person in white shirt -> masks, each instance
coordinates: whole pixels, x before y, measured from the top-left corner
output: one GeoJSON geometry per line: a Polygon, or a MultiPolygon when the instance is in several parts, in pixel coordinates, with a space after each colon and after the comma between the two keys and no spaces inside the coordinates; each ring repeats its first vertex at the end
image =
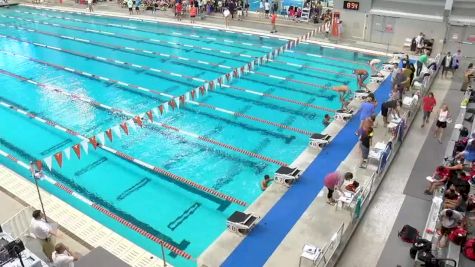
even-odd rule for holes
{"type": "Polygon", "coordinates": [[[378,72],[378,64],[382,63],[381,62],[381,60],[376,58],[375,58],[371,60],[370,59],[369,64],[370,65],[372,72],[372,74],[377,74],[378,72]]]}
{"type": "Polygon", "coordinates": [[[32,220],[30,226],[31,233],[41,242],[42,251],[52,263],[52,253],[54,250],[54,246],[53,242],[52,237],[56,235],[51,224],[47,223],[44,219],[44,216],[40,210],[35,210],[32,215],[32,220]]]}
{"type": "Polygon", "coordinates": [[[422,50],[424,46],[424,35],[422,32],[415,38],[416,48],[416,54],[421,54],[422,52],[422,50]]]}
{"type": "Polygon", "coordinates": [[[93,12],[93,0],[88,0],[87,2],[88,4],[89,12],[93,12]]]}
{"type": "Polygon", "coordinates": [[[55,267],[74,267],[74,261],[77,261],[79,257],[70,251],[68,247],[66,247],[63,243],[59,243],[55,245],[55,250],[52,254],[53,263],[55,267]]]}
{"type": "Polygon", "coordinates": [[[270,4],[268,0],[266,0],[264,3],[265,14],[265,18],[268,18],[270,13],[270,4]]]}

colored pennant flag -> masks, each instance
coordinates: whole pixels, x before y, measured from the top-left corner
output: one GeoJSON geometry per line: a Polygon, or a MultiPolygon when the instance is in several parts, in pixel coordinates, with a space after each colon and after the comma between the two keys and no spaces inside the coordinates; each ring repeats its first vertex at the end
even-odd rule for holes
{"type": "Polygon", "coordinates": [[[252,62],[248,63],[247,67],[248,66],[247,70],[248,72],[251,71],[252,67],[252,62]]]}
{"type": "Polygon", "coordinates": [[[214,83],[214,81],[210,81],[209,84],[210,91],[211,90],[215,89],[214,88],[215,81],[214,83]]]}
{"type": "Polygon", "coordinates": [[[137,128],[135,124],[134,120],[133,118],[128,120],[125,122],[129,124],[127,125],[135,131],[137,130],[137,128]]]}
{"type": "Polygon", "coordinates": [[[60,168],[62,167],[62,152],[59,152],[54,155],[54,156],[60,168]]]}
{"type": "Polygon", "coordinates": [[[92,144],[94,149],[96,149],[98,145],[97,140],[96,142],[96,137],[94,136],[92,137],[90,137],[89,140],[91,144],[92,144]]]}
{"type": "Polygon", "coordinates": [[[79,144],[81,144],[81,148],[82,147],[84,152],[87,154],[88,154],[89,143],[88,140],[84,140],[79,144]]]}
{"type": "Polygon", "coordinates": [[[205,83],[204,86],[205,90],[208,91],[209,89],[209,83],[205,83]]]}
{"type": "Polygon", "coordinates": [[[123,123],[121,123],[120,126],[122,128],[126,135],[130,134],[129,133],[128,126],[127,128],[127,123],[125,122],[123,123]]]}
{"type": "Polygon", "coordinates": [[[42,170],[42,166],[43,168],[42,162],[40,160],[37,160],[36,159],[35,164],[37,168],[37,170],[41,172],[42,170]]]}
{"type": "Polygon", "coordinates": [[[185,102],[185,95],[181,95],[180,97],[179,95],[179,99],[180,101],[179,102],[183,105],[185,102]]]}
{"type": "Polygon", "coordinates": [[[51,171],[52,167],[52,156],[49,156],[43,159],[43,160],[50,171],[51,171]]]}
{"type": "Polygon", "coordinates": [[[222,84],[222,79],[224,78],[220,77],[217,79],[218,81],[219,86],[223,85],[222,84]]]}
{"type": "Polygon", "coordinates": [[[80,144],[76,144],[72,146],[73,150],[78,158],[79,160],[81,157],[81,155],[80,144]]]}
{"type": "Polygon", "coordinates": [[[162,105],[161,105],[158,107],[161,115],[163,114],[164,110],[164,106],[162,105]]]}
{"type": "Polygon", "coordinates": [[[141,127],[143,127],[143,123],[141,118],[139,117],[141,116],[137,116],[133,118],[133,120],[135,123],[141,127]]]}
{"type": "Polygon", "coordinates": [[[105,143],[105,139],[104,132],[101,132],[96,135],[96,136],[99,141],[100,144],[104,145],[105,143]]]}
{"type": "Polygon", "coordinates": [[[229,82],[231,74],[230,76],[230,73],[227,73],[225,74],[226,80],[227,81],[229,82]]]}
{"type": "Polygon", "coordinates": [[[114,132],[117,137],[121,138],[121,134],[122,135],[120,130],[119,125],[116,125],[111,128],[113,132],[114,132]]]}
{"type": "Polygon", "coordinates": [[[69,161],[70,157],[70,147],[68,147],[63,150],[63,151],[66,156],[66,157],[69,161]]]}
{"type": "Polygon", "coordinates": [[[153,108],[152,110],[146,112],[146,114],[151,122],[153,122],[153,116],[152,112],[153,108]]]}
{"type": "Polygon", "coordinates": [[[158,107],[155,107],[151,109],[152,113],[157,117],[159,117],[160,113],[159,115],[159,111],[158,107]]]}
{"type": "Polygon", "coordinates": [[[191,98],[191,92],[194,92],[194,89],[190,91],[185,93],[185,101],[189,101],[191,98]]]}
{"type": "Polygon", "coordinates": [[[110,128],[105,131],[105,132],[111,143],[113,141],[112,130],[111,128],[110,128]]]}
{"type": "Polygon", "coordinates": [[[180,108],[181,98],[180,100],[181,96],[177,97],[176,97],[174,101],[178,110],[179,106],[180,108]]]}
{"type": "Polygon", "coordinates": [[[168,103],[169,105],[172,109],[173,111],[175,109],[176,105],[176,104],[174,100],[175,99],[171,99],[168,103]]]}
{"type": "Polygon", "coordinates": [[[191,91],[191,97],[194,101],[195,97],[196,92],[194,91],[197,89],[195,89],[191,91]]]}
{"type": "Polygon", "coordinates": [[[163,113],[167,113],[169,110],[169,104],[170,103],[166,102],[163,104],[165,112],[163,113]]]}

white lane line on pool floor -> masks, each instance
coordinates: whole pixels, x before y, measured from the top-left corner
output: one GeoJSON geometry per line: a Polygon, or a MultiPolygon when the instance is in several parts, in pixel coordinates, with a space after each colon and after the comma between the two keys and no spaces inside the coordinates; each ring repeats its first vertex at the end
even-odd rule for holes
{"type": "MultiPolygon", "coordinates": [[[[176,46],[179,50],[182,46],[187,47],[210,51],[217,51],[221,52],[222,50],[217,49],[213,49],[199,46],[180,43],[168,41],[163,41],[151,38],[147,39],[148,38],[141,38],[129,35],[120,34],[102,31],[95,30],[86,28],[62,25],[58,24],[53,24],[54,26],[62,28],[75,30],[80,31],[97,33],[98,34],[111,35],[118,38],[130,40],[135,41],[153,42],[158,43],[163,43],[170,44],[176,46]]],[[[2,16],[13,19],[18,19],[26,21],[33,22],[38,24],[42,24],[51,25],[50,23],[33,20],[18,18],[19,17],[6,16],[2,16]]],[[[43,14],[39,14],[47,17],[57,18],[61,18],[63,17],[43,14]]],[[[239,53],[233,53],[226,51],[225,55],[226,54],[233,54],[243,56],[239,53]]],[[[242,43],[248,45],[253,45],[248,43],[242,43]]],[[[243,57],[253,57],[248,55],[247,55],[243,57]]],[[[189,35],[192,36],[197,36],[195,35],[189,35]]]]}
{"type": "MultiPolygon", "coordinates": [[[[191,180],[177,175],[159,167],[151,165],[124,153],[108,147],[101,143],[98,147],[119,156],[135,163],[144,167],[149,167],[147,168],[153,171],[162,174],[187,185],[191,186],[199,190],[214,196],[218,198],[226,200],[243,206],[247,206],[247,203],[213,189],[204,186],[194,182],[191,180]]],[[[46,125],[54,127],[70,135],[78,137],[81,139],[89,142],[89,138],[74,131],[66,128],[53,121],[44,119],[37,115],[36,114],[34,118],[39,121],[46,125]],[[73,131],[76,134],[72,134],[73,131]]],[[[127,115],[130,119],[138,116],[133,114],[129,113],[127,115]]],[[[41,84],[41,87],[48,87],[43,84],[41,84]]],[[[9,104],[13,107],[15,105],[9,104]]],[[[15,107],[16,110],[20,108],[15,107]]]]}

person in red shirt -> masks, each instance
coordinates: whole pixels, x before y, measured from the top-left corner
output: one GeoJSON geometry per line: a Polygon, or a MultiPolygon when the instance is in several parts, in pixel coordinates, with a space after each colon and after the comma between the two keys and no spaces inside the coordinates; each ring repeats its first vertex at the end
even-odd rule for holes
{"type": "Polygon", "coordinates": [[[275,12],[271,15],[271,19],[272,29],[270,33],[275,33],[277,32],[276,28],[276,24],[277,14],[276,16],[275,12]]]}
{"type": "Polygon", "coordinates": [[[197,14],[197,8],[193,5],[190,9],[190,17],[191,23],[195,23],[195,18],[197,14]]]}
{"type": "Polygon", "coordinates": [[[436,104],[436,100],[432,92],[430,92],[423,98],[422,102],[423,102],[422,106],[423,110],[423,121],[421,127],[423,127],[426,125],[424,124],[429,122],[429,118],[432,111],[436,104]]]}
{"type": "Polygon", "coordinates": [[[181,21],[182,14],[183,8],[182,4],[183,3],[179,2],[177,3],[176,4],[176,16],[178,21],[181,21]]]}

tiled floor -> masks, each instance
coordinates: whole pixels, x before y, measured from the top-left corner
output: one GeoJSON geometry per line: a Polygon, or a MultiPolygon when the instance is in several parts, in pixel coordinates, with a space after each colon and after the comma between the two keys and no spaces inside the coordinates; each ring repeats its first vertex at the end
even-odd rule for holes
{"type": "MultiPolygon", "coordinates": [[[[163,266],[163,262],[148,252],[110,230],[101,224],[82,213],[56,197],[41,189],[41,192],[47,215],[65,229],[81,239],[85,243],[93,247],[101,246],[131,266],[143,267],[147,266],[163,266]]],[[[39,208],[39,202],[34,184],[0,164],[0,187],[4,190],[16,196],[28,205],[39,208]]],[[[23,208],[23,206],[2,192],[0,195],[0,201],[4,199],[12,205],[3,212],[3,201],[0,213],[1,218],[8,218],[23,208]],[[18,210],[14,209],[18,206],[18,210]]],[[[76,251],[82,254],[86,254],[89,250],[71,239],[66,234],[62,234],[59,240],[71,246],[71,249],[76,251]]],[[[40,251],[38,249],[32,251],[40,251]]]]}

